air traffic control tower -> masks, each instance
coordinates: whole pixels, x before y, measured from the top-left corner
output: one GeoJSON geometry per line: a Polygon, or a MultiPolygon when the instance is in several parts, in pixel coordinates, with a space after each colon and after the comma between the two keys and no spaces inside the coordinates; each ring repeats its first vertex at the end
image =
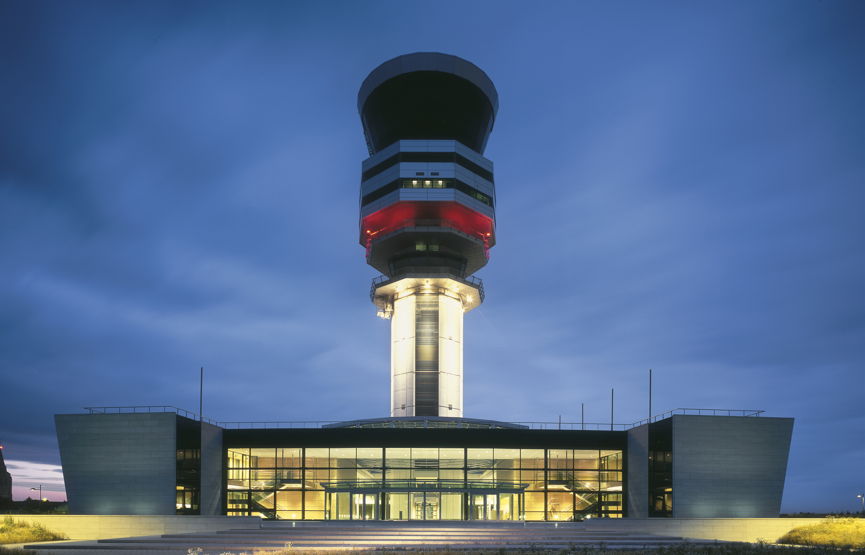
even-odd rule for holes
{"type": "Polygon", "coordinates": [[[482,156],[498,109],[498,96],[492,81],[480,68],[458,57],[437,53],[413,53],[389,60],[372,71],[362,84],[358,96],[358,107],[370,156],[363,162],[360,198],[360,242],[366,249],[367,263],[384,275],[373,280],[371,296],[380,316],[391,320],[391,417],[432,416],[463,417],[463,314],[480,305],[484,298],[483,282],[471,275],[487,264],[490,249],[495,243],[495,195],[492,162],[482,156]]]}

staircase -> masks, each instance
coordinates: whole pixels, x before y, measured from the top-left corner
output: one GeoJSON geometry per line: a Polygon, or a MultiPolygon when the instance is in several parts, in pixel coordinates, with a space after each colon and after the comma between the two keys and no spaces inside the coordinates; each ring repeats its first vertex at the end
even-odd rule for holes
{"type": "Polygon", "coordinates": [[[55,553],[70,555],[76,552],[108,552],[185,553],[216,554],[270,551],[307,550],[429,550],[456,549],[500,550],[523,549],[554,550],[608,549],[641,551],[682,544],[714,544],[714,542],[632,533],[587,531],[582,523],[562,523],[557,526],[552,523],[421,523],[409,522],[293,523],[282,521],[263,523],[259,530],[229,530],[212,533],[170,534],[159,536],[110,539],[94,541],[26,545],[27,549],[37,550],[40,554],[55,553]]]}

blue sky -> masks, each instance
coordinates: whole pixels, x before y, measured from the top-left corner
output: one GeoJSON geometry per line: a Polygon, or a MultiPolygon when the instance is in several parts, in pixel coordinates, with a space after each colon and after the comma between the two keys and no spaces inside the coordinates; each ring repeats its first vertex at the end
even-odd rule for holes
{"type": "Polygon", "coordinates": [[[105,405],[169,405],[197,409],[198,366],[207,367],[205,414],[218,420],[336,420],[383,416],[389,408],[388,323],[377,318],[367,295],[372,271],[356,241],[360,163],[367,155],[356,107],[356,92],[368,72],[388,58],[415,51],[440,51],[464,57],[484,69],[498,87],[501,108],[485,155],[496,165],[498,243],[480,276],[486,281],[487,302],[465,318],[465,416],[516,421],[577,421],[584,402],[587,422],[608,420],[610,387],[616,388],[616,421],[633,422],[646,416],[647,369],[654,368],[656,412],[681,407],[753,408],[796,418],[783,511],[853,511],[865,486],[865,214],[865,4],[839,1],[695,2],[30,2],[1,0],[0,7],[0,351],[0,438],[21,493],[40,482],[60,489],[52,415],[105,405]]]}

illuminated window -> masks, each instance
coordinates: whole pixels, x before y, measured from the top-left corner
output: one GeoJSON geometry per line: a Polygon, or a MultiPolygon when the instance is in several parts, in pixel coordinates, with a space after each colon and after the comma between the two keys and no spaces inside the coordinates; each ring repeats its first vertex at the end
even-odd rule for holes
{"type": "MultiPolygon", "coordinates": [[[[310,520],[369,519],[461,519],[565,521],[589,517],[616,518],[623,516],[623,487],[622,452],[597,450],[435,447],[393,448],[357,447],[292,448],[231,448],[226,450],[227,467],[226,512],[232,515],[255,515],[270,519],[310,520]]],[[[179,512],[198,506],[198,491],[178,486],[176,500],[179,512]]],[[[671,506],[670,493],[666,490],[657,503],[663,511],[671,506]]],[[[652,452],[653,459],[666,460],[666,453],[652,452]]]]}

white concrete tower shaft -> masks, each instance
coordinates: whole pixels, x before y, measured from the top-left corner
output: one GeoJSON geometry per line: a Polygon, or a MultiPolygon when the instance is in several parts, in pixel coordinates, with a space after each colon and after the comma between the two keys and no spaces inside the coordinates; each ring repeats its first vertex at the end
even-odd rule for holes
{"type": "Polygon", "coordinates": [[[374,299],[379,308],[379,315],[391,319],[391,416],[419,416],[428,415],[463,417],[463,314],[479,305],[483,294],[479,284],[448,278],[407,278],[384,284],[376,289],[374,299]]]}

